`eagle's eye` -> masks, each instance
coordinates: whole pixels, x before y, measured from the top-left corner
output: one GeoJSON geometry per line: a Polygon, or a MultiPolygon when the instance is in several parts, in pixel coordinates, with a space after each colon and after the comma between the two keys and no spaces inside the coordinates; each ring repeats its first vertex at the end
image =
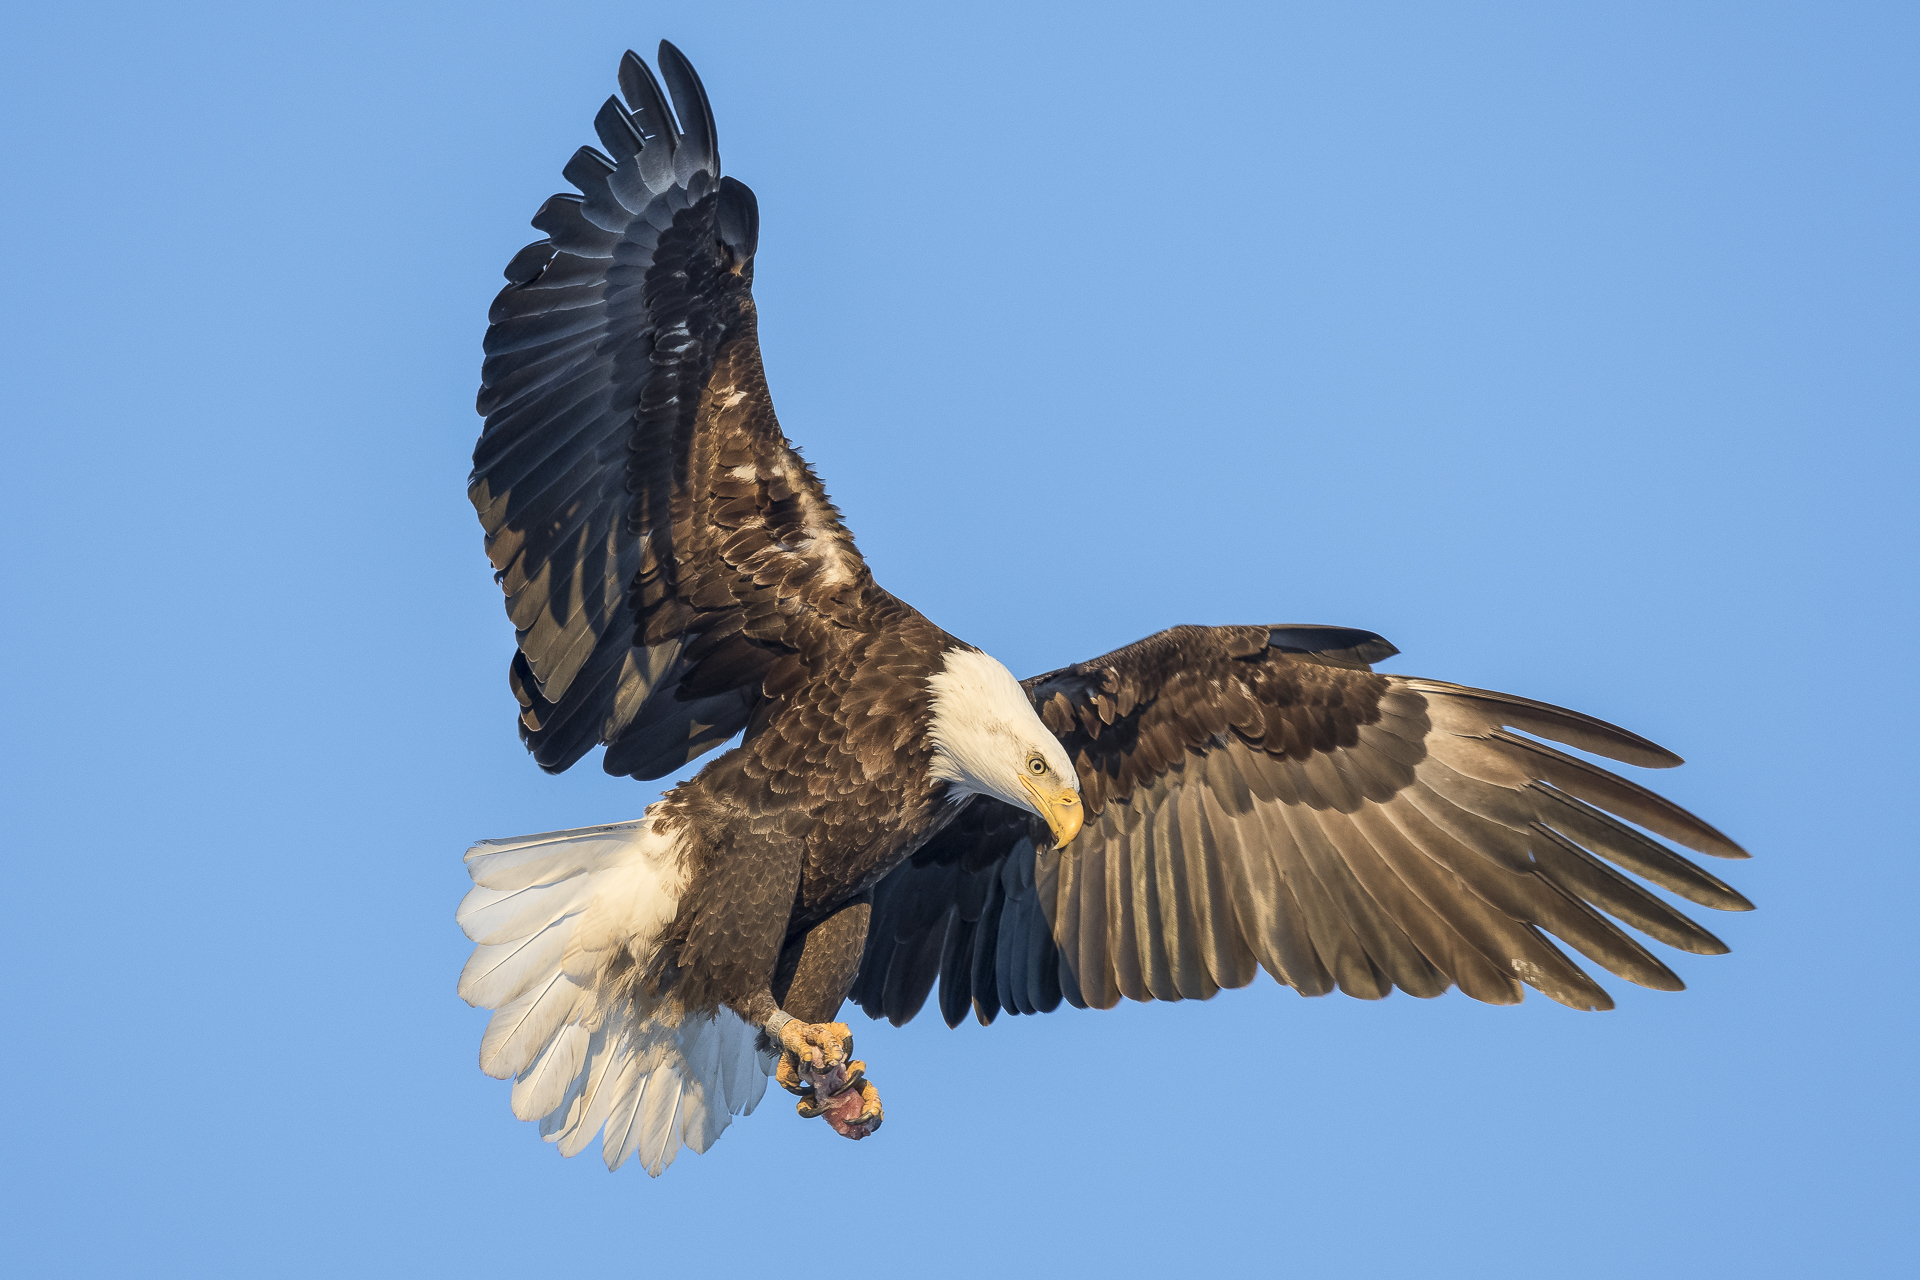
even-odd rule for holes
{"type": "Polygon", "coordinates": [[[1043,774],[1047,771],[1047,767],[1043,759],[1037,755],[1029,759],[1028,764],[1029,771],[1037,776],[1043,774]]]}

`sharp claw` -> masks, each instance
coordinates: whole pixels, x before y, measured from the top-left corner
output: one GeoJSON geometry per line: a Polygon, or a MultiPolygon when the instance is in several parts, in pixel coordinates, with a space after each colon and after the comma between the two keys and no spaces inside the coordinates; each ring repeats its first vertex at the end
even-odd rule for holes
{"type": "Polygon", "coordinates": [[[792,1094],[803,1095],[812,1092],[813,1086],[806,1083],[801,1074],[798,1058],[790,1052],[782,1052],[775,1071],[775,1081],[784,1089],[792,1094]]]}

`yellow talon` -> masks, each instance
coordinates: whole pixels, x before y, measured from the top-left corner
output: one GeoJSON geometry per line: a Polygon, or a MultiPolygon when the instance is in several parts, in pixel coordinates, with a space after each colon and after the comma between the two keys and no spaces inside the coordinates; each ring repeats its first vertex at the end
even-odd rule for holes
{"type": "Polygon", "coordinates": [[[805,1096],[813,1093],[813,1087],[804,1081],[799,1072],[797,1059],[792,1053],[783,1052],[778,1061],[774,1074],[776,1083],[790,1093],[805,1096]]]}
{"type": "Polygon", "coordinates": [[[851,1056],[852,1032],[844,1023],[805,1023],[793,1018],[779,1028],[779,1039],[784,1052],[794,1055],[798,1062],[808,1064],[818,1071],[830,1068],[851,1056]]]}
{"type": "Polygon", "coordinates": [[[866,1124],[870,1119],[871,1123],[867,1128],[868,1134],[878,1129],[883,1119],[883,1113],[880,1099],[876,1089],[871,1083],[862,1078],[858,1084],[863,1102],[862,1108],[854,1123],[866,1124]]]}
{"type": "Polygon", "coordinates": [[[782,1050],[774,1074],[777,1084],[797,1096],[796,1113],[803,1118],[824,1117],[836,1132],[853,1139],[863,1138],[878,1128],[882,1114],[878,1091],[865,1079],[866,1063],[852,1058],[853,1039],[850,1028],[841,1023],[808,1024],[794,1019],[782,1024],[777,1035],[782,1050]]]}

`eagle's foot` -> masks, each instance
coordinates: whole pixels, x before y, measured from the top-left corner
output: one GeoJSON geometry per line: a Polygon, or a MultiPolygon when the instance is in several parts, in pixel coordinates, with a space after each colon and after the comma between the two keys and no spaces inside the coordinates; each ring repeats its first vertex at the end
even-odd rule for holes
{"type": "Polygon", "coordinates": [[[782,1051],[783,1068],[791,1057],[794,1071],[812,1070],[822,1072],[838,1064],[844,1064],[851,1056],[853,1038],[849,1027],[842,1023],[807,1023],[795,1018],[782,1023],[777,1033],[782,1051]]]}
{"type": "Polygon", "coordinates": [[[803,1118],[824,1117],[837,1133],[857,1141],[878,1129],[883,1117],[878,1091],[865,1078],[865,1062],[851,1059],[852,1039],[850,1028],[840,1023],[809,1024],[794,1020],[783,1024],[779,1032],[782,1052],[774,1073],[777,1084],[800,1097],[795,1109],[803,1118]]]}

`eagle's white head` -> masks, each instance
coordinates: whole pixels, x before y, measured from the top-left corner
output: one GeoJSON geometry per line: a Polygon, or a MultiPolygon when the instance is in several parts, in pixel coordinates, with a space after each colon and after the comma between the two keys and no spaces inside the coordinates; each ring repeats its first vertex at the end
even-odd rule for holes
{"type": "Polygon", "coordinates": [[[928,679],[933,701],[930,737],[934,750],[930,776],[951,783],[954,799],[975,794],[988,795],[1042,817],[1054,833],[1056,846],[1065,846],[1080,829],[1084,817],[1076,773],[1065,750],[1036,714],[1015,677],[1000,662],[977,650],[957,648],[945,652],[943,668],[928,679]]]}

